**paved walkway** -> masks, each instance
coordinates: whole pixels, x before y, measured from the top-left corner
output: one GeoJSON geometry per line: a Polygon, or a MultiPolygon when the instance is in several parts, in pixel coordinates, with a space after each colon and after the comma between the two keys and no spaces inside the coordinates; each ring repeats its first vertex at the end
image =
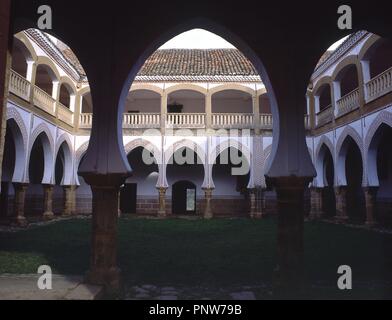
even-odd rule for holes
{"type": "Polygon", "coordinates": [[[26,274],[22,275],[8,274],[0,274],[0,300],[91,300],[100,298],[102,295],[102,288],[99,286],[93,286],[82,283],[84,277],[78,276],[52,275],[52,290],[40,290],[37,285],[40,274],[26,274]]]}

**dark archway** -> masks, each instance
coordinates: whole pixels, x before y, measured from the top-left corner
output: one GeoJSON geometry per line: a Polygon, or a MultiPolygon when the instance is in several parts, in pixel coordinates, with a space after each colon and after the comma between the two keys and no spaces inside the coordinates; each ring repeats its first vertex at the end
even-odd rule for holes
{"type": "Polygon", "coordinates": [[[144,161],[145,157],[152,160],[153,156],[148,150],[141,146],[140,146],[133,149],[127,156],[128,161],[130,165],[134,170],[133,175],[126,180],[120,191],[120,209],[122,213],[127,213],[149,215],[155,215],[158,208],[158,199],[156,185],[159,173],[158,165],[155,163],[148,163],[148,161],[144,161]]]}
{"type": "Polygon", "coordinates": [[[249,182],[250,170],[249,161],[241,151],[234,147],[225,148],[217,157],[212,168],[212,176],[215,187],[214,192],[214,196],[212,208],[214,215],[234,215],[247,216],[249,212],[249,190],[247,187],[249,182]]]}
{"type": "Polygon", "coordinates": [[[392,141],[392,128],[383,122],[378,128],[373,137],[368,151],[369,153],[368,160],[375,154],[376,156],[376,172],[369,171],[368,175],[376,173],[378,181],[377,200],[377,207],[375,219],[380,225],[391,227],[392,225],[392,213],[391,206],[392,202],[391,198],[392,190],[392,150],[389,143],[392,141]]]}
{"type": "Polygon", "coordinates": [[[328,147],[325,144],[321,147],[325,149],[324,154],[323,162],[324,182],[324,187],[322,191],[322,211],[326,217],[331,217],[335,216],[336,212],[336,202],[334,188],[334,164],[332,155],[328,147]]]}
{"type": "Polygon", "coordinates": [[[178,215],[183,214],[189,215],[190,214],[196,214],[196,201],[197,197],[196,190],[196,186],[193,182],[185,180],[181,180],[176,182],[172,185],[172,214],[178,215]]]}
{"type": "Polygon", "coordinates": [[[347,143],[347,150],[345,162],[345,166],[347,186],[347,211],[348,215],[352,222],[359,223],[364,223],[366,217],[364,196],[362,187],[362,183],[363,169],[361,152],[359,148],[353,139],[349,135],[344,143],[347,143]]]}
{"type": "MultiPolygon", "coordinates": [[[[168,189],[168,195],[171,196],[173,201],[180,201],[181,205],[175,208],[174,202],[171,204],[173,213],[177,212],[176,210],[183,210],[186,203],[186,187],[193,188],[195,191],[196,195],[203,195],[202,186],[204,178],[204,166],[202,161],[199,157],[196,152],[187,147],[181,147],[172,154],[168,162],[166,169],[166,173],[168,186],[174,186],[177,182],[186,181],[189,183],[187,185],[181,183],[176,185],[177,187],[168,189]],[[173,192],[177,193],[173,196],[173,192]]],[[[202,207],[201,204],[203,197],[197,197],[194,212],[200,215],[202,207]]]]}

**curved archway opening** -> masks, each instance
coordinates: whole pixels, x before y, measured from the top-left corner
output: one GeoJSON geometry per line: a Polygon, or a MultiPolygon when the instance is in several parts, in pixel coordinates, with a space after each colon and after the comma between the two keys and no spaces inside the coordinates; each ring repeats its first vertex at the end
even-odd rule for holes
{"type": "Polygon", "coordinates": [[[4,153],[2,165],[1,186],[0,211],[0,219],[5,219],[9,216],[12,211],[12,199],[14,195],[14,190],[12,185],[13,177],[14,172],[16,168],[16,151],[15,138],[13,133],[9,125],[7,125],[4,146],[4,153]]]}
{"type": "Polygon", "coordinates": [[[328,147],[324,143],[320,150],[321,156],[323,176],[323,183],[324,187],[322,191],[322,211],[326,217],[331,217],[335,216],[336,212],[336,205],[334,187],[334,164],[332,155],[328,147]]]}
{"type": "Polygon", "coordinates": [[[347,196],[346,200],[347,208],[347,212],[350,219],[355,223],[364,223],[366,217],[364,196],[362,187],[362,183],[363,169],[361,152],[359,148],[353,139],[349,135],[344,142],[342,146],[346,150],[345,165],[344,163],[345,168],[347,187],[347,196]]]}
{"type": "Polygon", "coordinates": [[[147,164],[145,160],[147,156],[150,159],[155,159],[152,153],[143,147],[139,146],[130,151],[127,156],[128,161],[130,165],[134,170],[134,174],[126,180],[120,191],[120,208],[121,212],[126,214],[155,215],[158,209],[158,200],[156,186],[159,175],[159,170],[156,162],[147,164]]]}
{"type": "Polygon", "coordinates": [[[168,211],[175,215],[188,214],[202,214],[203,206],[202,187],[205,175],[203,162],[195,151],[187,147],[181,147],[173,152],[168,161],[166,168],[166,177],[168,186],[169,186],[167,194],[172,200],[171,205],[168,209],[168,211]]]}
{"type": "Polygon", "coordinates": [[[373,186],[378,186],[377,193],[377,207],[375,220],[380,224],[388,227],[392,227],[392,216],[390,212],[392,187],[392,154],[390,146],[390,142],[392,138],[392,128],[384,123],[379,126],[374,135],[369,146],[368,155],[368,176],[369,184],[373,186]]]}
{"type": "Polygon", "coordinates": [[[50,143],[45,133],[41,132],[34,142],[30,152],[30,156],[28,164],[29,185],[26,194],[26,203],[28,203],[24,214],[34,216],[39,216],[43,214],[44,210],[44,206],[43,199],[44,195],[43,182],[45,176],[50,170],[51,165],[50,160],[52,156],[50,153],[50,143]]]}
{"type": "Polygon", "coordinates": [[[247,216],[250,210],[249,203],[249,191],[248,186],[250,175],[250,167],[249,162],[245,155],[238,149],[231,146],[221,151],[215,160],[212,169],[212,177],[215,187],[214,192],[214,196],[212,204],[212,210],[216,216],[247,216]]]}
{"type": "Polygon", "coordinates": [[[238,90],[228,89],[230,90],[223,90],[213,94],[212,97],[212,113],[247,113],[251,114],[253,111],[253,104],[252,97],[249,93],[238,90]]]}

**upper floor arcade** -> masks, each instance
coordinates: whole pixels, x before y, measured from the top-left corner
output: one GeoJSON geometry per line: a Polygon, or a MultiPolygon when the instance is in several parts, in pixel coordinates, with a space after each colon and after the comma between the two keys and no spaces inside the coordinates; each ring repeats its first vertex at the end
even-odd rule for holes
{"type": "Polygon", "coordinates": [[[326,53],[321,60],[313,73],[307,94],[308,108],[307,112],[310,116],[310,124],[313,134],[319,134],[349,123],[368,114],[386,107],[392,102],[392,43],[374,34],[364,31],[360,31],[348,36],[337,49],[326,53]]]}
{"type": "MultiPolygon", "coordinates": [[[[272,120],[271,107],[265,87],[255,69],[242,53],[236,49],[170,49],[156,51],[145,63],[134,80],[126,100],[123,116],[123,130],[151,128],[162,129],[168,128],[211,129],[235,129],[272,130],[272,120]]],[[[87,135],[92,126],[93,106],[87,77],[79,61],[69,48],[60,41],[38,30],[30,29],[15,35],[9,84],[10,99],[47,120],[71,132],[87,135]]]]}

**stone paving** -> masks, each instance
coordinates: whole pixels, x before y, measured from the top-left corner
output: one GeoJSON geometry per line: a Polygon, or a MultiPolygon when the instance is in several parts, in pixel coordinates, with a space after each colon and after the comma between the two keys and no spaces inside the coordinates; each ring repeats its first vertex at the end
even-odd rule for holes
{"type": "Polygon", "coordinates": [[[183,286],[159,286],[148,284],[143,285],[133,286],[126,288],[125,299],[130,300],[212,300],[216,299],[221,300],[221,299],[234,300],[256,300],[258,296],[271,296],[272,292],[268,286],[243,286],[219,288],[213,288],[198,286],[185,287],[183,286]]]}
{"type": "Polygon", "coordinates": [[[40,290],[37,285],[37,282],[40,275],[36,274],[0,274],[0,300],[93,300],[102,297],[103,292],[102,287],[84,284],[82,276],[75,276],[53,275],[52,278],[52,289],[48,290],[40,290]]]}

